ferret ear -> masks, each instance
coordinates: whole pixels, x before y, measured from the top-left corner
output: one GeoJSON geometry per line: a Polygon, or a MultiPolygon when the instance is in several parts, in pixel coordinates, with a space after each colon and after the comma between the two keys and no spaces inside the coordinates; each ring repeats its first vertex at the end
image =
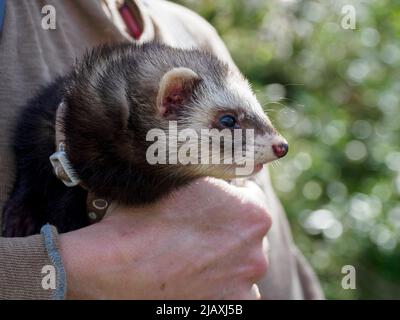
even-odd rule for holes
{"type": "Polygon", "coordinates": [[[164,117],[170,119],[175,119],[176,115],[180,108],[182,108],[192,95],[195,84],[201,79],[193,70],[181,67],[179,68],[175,68],[165,73],[160,82],[158,95],[157,96],[157,108],[159,113],[164,117]]]}

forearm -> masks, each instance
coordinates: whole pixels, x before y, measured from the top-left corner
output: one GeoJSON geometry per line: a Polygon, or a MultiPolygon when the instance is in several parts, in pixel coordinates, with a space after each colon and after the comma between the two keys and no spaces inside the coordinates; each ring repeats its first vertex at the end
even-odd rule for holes
{"type": "Polygon", "coordinates": [[[42,230],[41,234],[23,238],[0,238],[0,299],[63,299],[65,295],[65,275],[58,252],[58,236],[55,227],[45,226],[42,230]],[[45,277],[55,275],[55,289],[47,288],[46,284],[43,288],[42,282],[45,277]],[[52,266],[49,268],[42,269],[47,266],[52,266]],[[53,274],[51,270],[55,271],[53,274]]]}

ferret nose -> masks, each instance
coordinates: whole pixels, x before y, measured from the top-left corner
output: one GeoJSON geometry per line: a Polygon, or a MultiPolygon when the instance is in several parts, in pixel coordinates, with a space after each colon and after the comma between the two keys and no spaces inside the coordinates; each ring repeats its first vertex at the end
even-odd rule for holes
{"type": "Polygon", "coordinates": [[[287,143],[282,143],[280,144],[272,145],[272,148],[275,155],[279,158],[281,158],[285,156],[288,152],[288,148],[289,148],[287,143]]]}

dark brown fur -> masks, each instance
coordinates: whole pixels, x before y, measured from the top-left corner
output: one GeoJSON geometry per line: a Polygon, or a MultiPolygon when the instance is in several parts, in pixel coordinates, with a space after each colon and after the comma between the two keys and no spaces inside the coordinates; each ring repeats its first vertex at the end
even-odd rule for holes
{"type": "MultiPolygon", "coordinates": [[[[77,174],[86,186],[98,196],[130,205],[140,205],[155,201],[172,190],[196,178],[188,169],[178,169],[172,176],[170,168],[150,166],[145,159],[145,151],[149,143],[145,139],[146,133],[154,127],[165,128],[167,121],[157,114],[155,104],[159,82],[163,74],[173,67],[187,67],[196,72],[201,79],[192,89],[192,94],[186,102],[186,107],[176,115],[178,122],[195,112],[201,96],[205,95],[209,86],[223,90],[228,67],[210,54],[194,50],[179,50],[155,43],[145,45],[123,44],[98,48],[88,53],[69,75],[58,79],[44,89],[27,104],[19,119],[13,144],[17,160],[17,177],[13,191],[3,210],[3,236],[25,236],[39,232],[41,226],[46,223],[54,224],[62,233],[89,225],[85,203],[87,192],[79,186],[68,188],[54,176],[48,157],[55,152],[55,111],[62,100],[67,106],[63,123],[63,130],[66,137],[67,153],[70,161],[77,174]]],[[[233,98],[226,103],[232,108],[241,103],[233,98]]]]}

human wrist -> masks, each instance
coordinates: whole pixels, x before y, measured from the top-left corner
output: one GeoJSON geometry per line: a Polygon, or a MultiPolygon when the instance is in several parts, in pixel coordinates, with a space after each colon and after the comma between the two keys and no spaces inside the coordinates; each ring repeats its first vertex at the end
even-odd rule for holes
{"type": "Polygon", "coordinates": [[[101,297],[107,288],[102,288],[102,274],[115,259],[116,250],[111,245],[117,241],[117,235],[113,226],[103,220],[103,221],[87,227],[60,235],[60,251],[66,273],[67,285],[66,299],[96,299],[101,297]]]}
{"type": "Polygon", "coordinates": [[[87,295],[88,293],[85,289],[87,281],[86,279],[90,269],[90,263],[88,262],[90,258],[87,254],[90,250],[88,250],[88,243],[84,239],[84,231],[86,229],[69,232],[60,235],[60,252],[64,265],[66,276],[67,285],[66,298],[69,299],[80,299],[91,298],[87,295]]]}

